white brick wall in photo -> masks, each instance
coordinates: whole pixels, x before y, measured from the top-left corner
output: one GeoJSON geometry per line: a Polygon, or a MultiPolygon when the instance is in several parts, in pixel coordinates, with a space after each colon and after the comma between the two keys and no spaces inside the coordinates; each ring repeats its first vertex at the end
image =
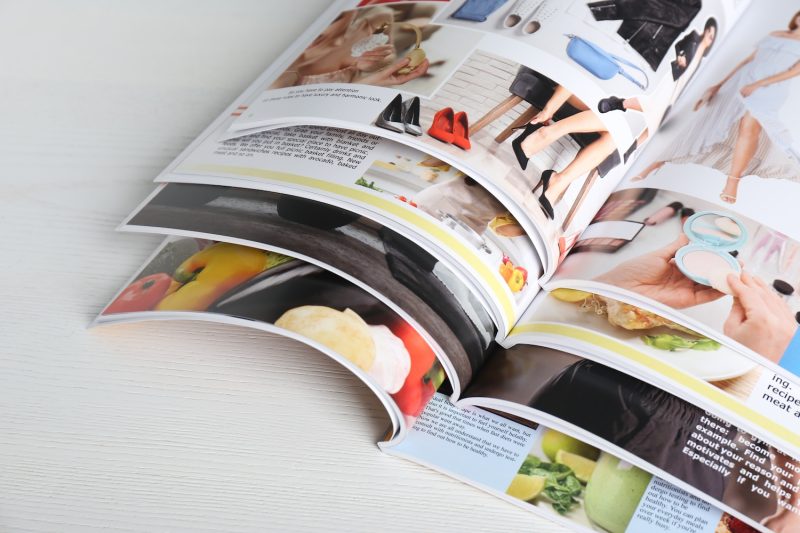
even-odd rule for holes
{"type": "MultiPolygon", "coordinates": [[[[445,107],[452,107],[456,112],[463,111],[467,113],[470,124],[474,124],[490,110],[510,95],[509,88],[516,75],[520,64],[476,49],[466,60],[453,75],[433,96],[433,100],[421,108],[422,128],[427,129],[432,122],[435,112],[445,107]]],[[[580,148],[571,138],[565,137],[554,143],[542,153],[532,158],[532,166],[540,171],[550,168],[561,169],[569,163],[580,148]]],[[[478,142],[491,150],[492,140],[522,114],[531,105],[523,101],[482,130],[479,138],[472,138],[473,143],[478,142]]],[[[506,150],[497,155],[517,167],[509,145],[506,155],[506,150]]],[[[512,137],[503,144],[510,144],[512,137]]]]}

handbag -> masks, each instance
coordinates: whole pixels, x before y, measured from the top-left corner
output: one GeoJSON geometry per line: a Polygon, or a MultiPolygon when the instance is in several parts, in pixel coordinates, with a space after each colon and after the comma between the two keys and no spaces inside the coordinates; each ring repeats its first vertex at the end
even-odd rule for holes
{"type": "Polygon", "coordinates": [[[572,34],[564,34],[570,39],[566,50],[569,57],[596,77],[603,80],[608,80],[619,74],[633,83],[642,90],[646,90],[649,85],[648,75],[640,68],[631,62],[604,50],[592,42],[572,34]],[[641,73],[644,78],[644,82],[637,80],[623,67],[631,67],[641,73]]]}

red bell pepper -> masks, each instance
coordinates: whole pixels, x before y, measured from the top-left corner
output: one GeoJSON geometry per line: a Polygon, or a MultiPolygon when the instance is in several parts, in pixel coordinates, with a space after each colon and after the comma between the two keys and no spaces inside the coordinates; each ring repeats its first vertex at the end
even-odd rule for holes
{"type": "Polygon", "coordinates": [[[411,357],[411,368],[402,388],[392,396],[401,411],[405,414],[411,416],[419,416],[423,409],[443,380],[443,373],[434,353],[423,337],[409,324],[404,322],[390,325],[391,331],[402,340],[411,357]]]}

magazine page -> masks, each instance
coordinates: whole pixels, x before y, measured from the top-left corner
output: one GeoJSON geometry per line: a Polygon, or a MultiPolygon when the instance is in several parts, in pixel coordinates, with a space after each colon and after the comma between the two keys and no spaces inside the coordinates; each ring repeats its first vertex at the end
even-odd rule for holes
{"type": "Polygon", "coordinates": [[[393,424],[393,436],[402,436],[433,394],[447,379],[439,357],[441,349],[376,297],[344,279],[315,265],[276,253],[234,244],[193,238],[167,238],[140,270],[99,315],[93,325],[109,324],[144,320],[207,320],[278,333],[307,344],[326,354],[347,368],[372,389],[387,409],[393,424]]]}
{"type": "MultiPolygon", "coordinates": [[[[703,169],[692,168],[690,173],[676,165],[667,165],[650,181],[629,183],[613,195],[561,267],[557,276],[547,286],[548,290],[566,287],[604,295],[648,310],[728,346],[786,380],[797,391],[799,382],[795,339],[800,317],[800,297],[797,292],[800,269],[800,233],[795,210],[762,189],[762,198],[774,198],[758,206],[760,211],[768,210],[772,219],[768,224],[755,218],[758,214],[720,201],[719,196],[698,194],[701,185],[711,185],[711,180],[699,179],[703,169]],[[682,186],[693,194],[677,191],[682,186]]],[[[800,200],[800,187],[786,180],[767,180],[752,176],[768,188],[782,181],[789,185],[783,198],[800,200]]]]}
{"type": "Polygon", "coordinates": [[[731,510],[774,531],[796,531],[800,524],[800,462],[792,455],[755,437],[742,429],[707,412],[670,393],[641,381],[625,373],[573,354],[537,347],[520,345],[501,351],[490,358],[465,392],[459,405],[475,405],[541,421],[556,429],[572,433],[588,442],[603,442],[606,450],[726,510],[731,510]]]}
{"type": "MultiPolygon", "coordinates": [[[[337,165],[354,165],[348,150],[337,152],[329,140],[286,138],[279,128],[310,124],[358,130],[416,148],[464,172],[501,200],[524,227],[534,227],[541,238],[545,274],[552,274],[560,258],[621,178],[625,163],[654,132],[666,110],[732,27],[746,3],[721,0],[665,0],[641,2],[598,2],[574,1],[490,2],[480,8],[462,0],[451,2],[384,2],[375,6],[342,1],[314,26],[274,65],[159,178],[170,181],[192,181],[206,177],[240,179],[271,187],[291,186],[307,195],[329,196],[331,183],[353,187],[351,176],[339,180],[332,174],[313,182],[298,176],[321,176],[294,159],[290,176],[264,175],[259,156],[270,142],[292,149],[298,141],[314,143],[317,159],[338,160],[337,165]],[[624,100],[633,102],[643,113],[615,113],[624,100]],[[271,137],[252,134],[277,128],[271,137]]],[[[337,187],[337,194],[353,195],[337,187]]]]}
{"type": "Polygon", "coordinates": [[[426,335],[442,349],[442,360],[455,392],[459,392],[483,363],[497,330],[487,310],[488,306],[477,298],[477,292],[469,287],[454,271],[409,239],[371,220],[329,205],[278,193],[207,185],[169,184],[157,190],[122,226],[126,230],[162,233],[223,241],[268,250],[303,259],[331,271],[380,298],[407,322],[426,335]]]}
{"type": "Polygon", "coordinates": [[[416,242],[434,256],[450,265],[479,289],[497,323],[501,336],[505,336],[538,291],[542,267],[535,228],[522,225],[526,219],[510,200],[497,196],[451,165],[401,144],[358,132],[318,127],[294,127],[249,136],[239,141],[204,143],[186,159],[188,174],[170,174],[164,181],[225,185],[283,193],[331,204],[373,219],[416,242]],[[217,177],[229,173],[231,163],[240,170],[238,179],[217,177]],[[509,262],[517,272],[512,283],[504,273],[509,262]],[[203,166],[210,161],[217,161],[209,167],[203,166]]]}
{"type": "Polygon", "coordinates": [[[747,30],[725,48],[726,60],[700,79],[696,101],[687,102],[663,130],[663,138],[615,192],[583,235],[549,287],[567,286],[602,292],[642,306],[730,346],[796,384],[798,368],[790,347],[796,331],[800,301],[797,288],[800,277],[800,232],[796,209],[800,196],[800,166],[797,140],[800,136],[800,103],[789,95],[800,94],[800,20],[795,6],[778,5],[760,15],[759,32],[747,30]]]}
{"type": "MultiPolygon", "coordinates": [[[[481,302],[469,297],[469,290],[440,263],[402,237],[360,216],[323,204],[275,193],[206,185],[168,184],[150,197],[128,221],[124,229],[183,235],[232,242],[288,254],[320,265],[361,286],[388,302],[398,314],[414,325],[422,324],[446,355],[443,360],[454,389],[454,400],[494,350],[490,345],[494,329],[481,302]]],[[[795,428],[798,412],[792,405],[793,389],[761,366],[725,346],[648,311],[602,296],[569,289],[560,289],[541,295],[503,342],[506,347],[524,343],[562,349],[615,367],[694,403],[778,446],[800,454],[800,435],[795,428]]]]}
{"type": "Polygon", "coordinates": [[[545,294],[538,299],[503,343],[507,347],[524,344],[545,346],[579,355],[617,369],[687,400],[748,431],[762,439],[800,456],[800,410],[795,400],[798,389],[794,384],[752,359],[727,346],[675,322],[642,308],[600,294],[561,288],[545,294]]]}
{"type": "Polygon", "coordinates": [[[578,531],[621,533],[647,533],[658,530],[667,533],[747,533],[763,527],[737,512],[739,518],[651,473],[635,466],[586,441],[537,423],[506,417],[482,409],[456,407],[442,395],[436,393],[403,440],[381,446],[386,452],[424,465],[482,489],[509,502],[578,531]]]}

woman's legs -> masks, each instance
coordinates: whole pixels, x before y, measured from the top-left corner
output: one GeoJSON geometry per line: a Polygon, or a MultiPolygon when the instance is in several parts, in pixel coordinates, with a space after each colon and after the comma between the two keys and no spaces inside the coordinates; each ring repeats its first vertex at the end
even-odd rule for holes
{"type": "Polygon", "coordinates": [[[584,111],[589,109],[587,105],[573,94],[572,94],[567,98],[566,102],[573,106],[576,109],[580,111],[584,111]]]}
{"type": "Polygon", "coordinates": [[[726,184],[720,196],[722,200],[728,203],[736,203],[739,181],[749,165],[757,149],[760,135],[762,127],[758,121],[748,112],[739,121],[737,136],[733,152],[730,172],[727,178],[726,184]]]}
{"type": "Polygon", "coordinates": [[[624,110],[630,110],[643,111],[641,104],[638,98],[634,97],[635,98],[626,98],[623,103],[624,110]]]}
{"type": "Polygon", "coordinates": [[[551,175],[548,188],[545,195],[552,204],[558,201],[572,182],[591,171],[603,162],[616,148],[610,133],[608,131],[600,133],[600,138],[581,149],[573,160],[562,170],[551,175]]]}
{"type": "Polygon", "coordinates": [[[582,111],[564,119],[542,127],[529,136],[522,142],[521,147],[526,156],[530,157],[542,150],[563,136],[574,133],[605,132],[605,126],[593,112],[588,111],[582,111]]]}

